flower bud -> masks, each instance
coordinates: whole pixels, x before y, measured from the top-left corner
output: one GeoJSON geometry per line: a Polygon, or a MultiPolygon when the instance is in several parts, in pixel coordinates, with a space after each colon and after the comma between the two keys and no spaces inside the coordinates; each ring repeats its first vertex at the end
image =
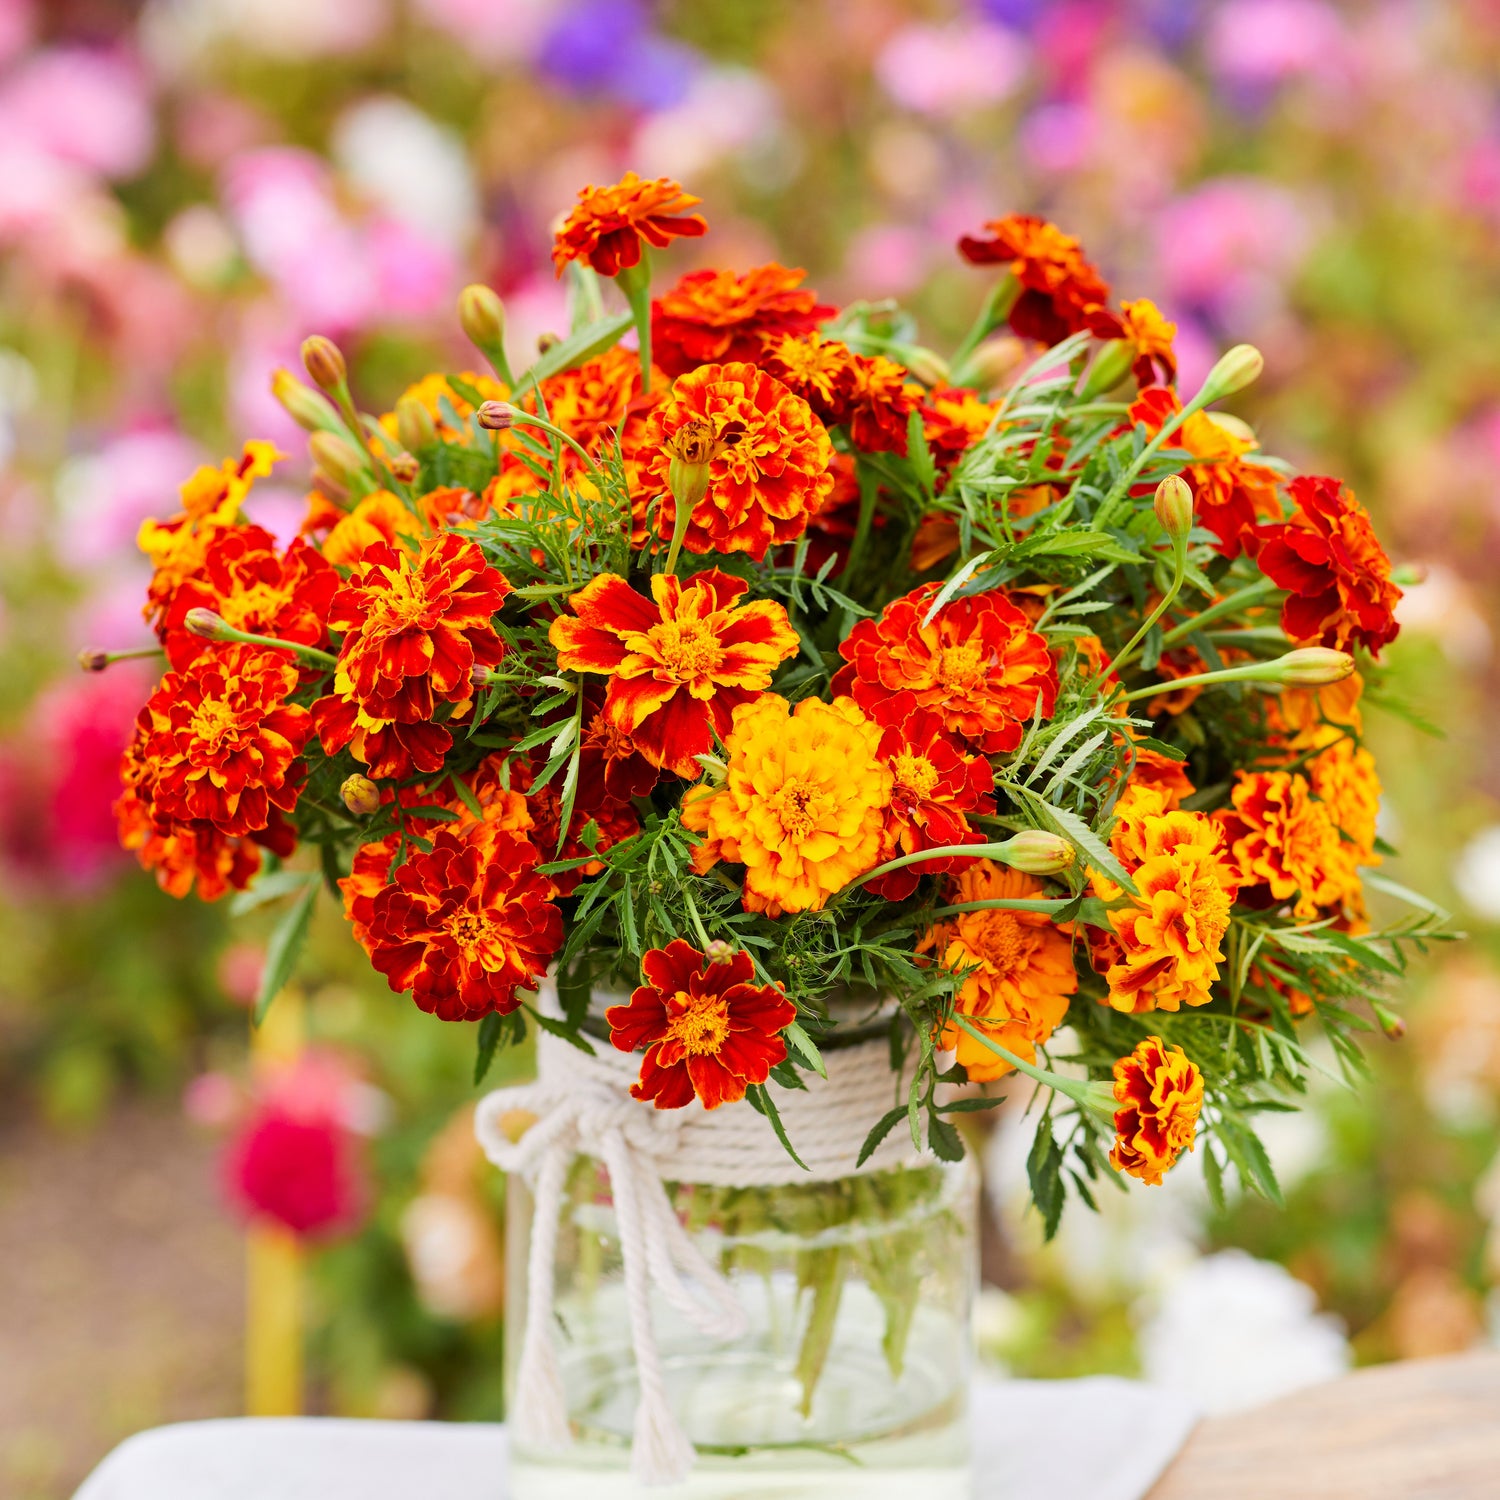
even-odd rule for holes
{"type": "Polygon", "coordinates": [[[1246,388],[1260,376],[1264,365],[1263,357],[1258,349],[1248,344],[1239,344],[1227,351],[1212,368],[1202,388],[1201,394],[1206,402],[1215,401],[1246,388]]]}
{"type": "Polygon", "coordinates": [[[298,425],[311,433],[326,428],[334,415],[326,401],[287,370],[278,368],[273,375],[271,383],[272,394],[298,425]]]}
{"type": "Polygon", "coordinates": [[[101,648],[84,648],[77,654],[77,660],[81,669],[87,672],[97,673],[106,670],[112,660],[109,652],[101,648]]]}
{"type": "Polygon", "coordinates": [[[328,393],[336,393],[344,388],[347,381],[347,366],[341,351],[330,339],[320,335],[313,335],[304,341],[301,347],[301,356],[307,372],[317,386],[328,393]]]}
{"type": "Polygon", "coordinates": [[[378,811],[381,805],[381,793],[375,782],[363,774],[355,773],[346,778],[340,788],[340,797],[347,809],[358,817],[370,817],[378,811]]]}
{"type": "Polygon", "coordinates": [[[710,464],[726,449],[736,445],[744,434],[741,424],[731,421],[721,432],[709,421],[697,419],[685,423],[664,445],[669,455],[668,482],[675,504],[689,515],[706,494],[710,481],[710,464]]]}
{"type": "Polygon", "coordinates": [[[1377,1021],[1383,1033],[1389,1040],[1397,1041],[1403,1038],[1406,1032],[1406,1024],[1403,1018],[1376,1002],[1371,1003],[1377,1021]]]}
{"type": "Polygon", "coordinates": [[[505,325],[503,301],[490,287],[482,284],[471,284],[462,290],[458,303],[459,322],[466,337],[483,352],[502,343],[505,325]]]}
{"type": "Polygon", "coordinates": [[[507,402],[493,401],[485,401],[478,409],[477,418],[481,426],[492,431],[504,431],[514,428],[517,408],[507,402]]]}
{"type": "Polygon", "coordinates": [[[1179,546],[1186,540],[1193,522],[1194,501],[1192,492],[1186,481],[1176,474],[1161,481],[1156,490],[1154,500],[1155,515],[1166,534],[1179,546]]]}
{"type": "Polygon", "coordinates": [[[561,342],[560,336],[550,332],[544,332],[537,337],[537,350],[539,355],[544,355],[561,342]]]}
{"type": "Polygon", "coordinates": [[[434,419],[424,404],[413,396],[403,396],[396,402],[397,434],[403,448],[414,454],[437,441],[438,436],[434,419]]]}
{"type": "Polygon", "coordinates": [[[1267,665],[1279,669],[1274,680],[1293,687],[1319,687],[1339,682],[1347,678],[1354,670],[1354,658],[1347,653],[1323,647],[1314,646],[1295,649],[1267,665]]]}
{"type": "Polygon", "coordinates": [[[185,627],[192,635],[208,640],[228,640],[226,633],[230,628],[221,615],[205,607],[196,607],[187,611],[183,621],[185,627]]]}
{"type": "Polygon", "coordinates": [[[921,346],[914,346],[909,351],[910,357],[906,363],[906,368],[912,376],[926,386],[931,387],[947,383],[951,373],[948,363],[934,351],[921,346]]]}
{"type": "Polygon", "coordinates": [[[309,437],[309,448],[315,465],[336,482],[346,486],[368,469],[365,456],[346,439],[333,433],[320,431],[309,437]]]}
{"type": "Polygon", "coordinates": [[[733,945],[722,939],[714,939],[709,941],[704,950],[704,956],[710,964],[725,964],[730,962],[734,957],[736,950],[733,945]]]}
{"type": "Polygon", "coordinates": [[[1135,344],[1126,338],[1105,342],[1086,375],[1079,395],[1085,400],[1092,399],[1108,392],[1121,383],[1129,372],[1135,357],[1135,344]]]}
{"type": "Polygon", "coordinates": [[[1067,840],[1058,835],[1038,830],[1025,830],[1016,834],[1004,843],[1001,857],[1006,864],[1025,873],[1045,875],[1058,873],[1071,867],[1075,860],[1075,850],[1067,840]]]}
{"type": "Polygon", "coordinates": [[[1019,339],[1009,335],[988,338],[965,363],[964,370],[973,386],[983,394],[1002,384],[1021,364],[1025,356],[1025,349],[1019,339]]]}
{"type": "Polygon", "coordinates": [[[498,678],[493,668],[477,663],[470,668],[470,682],[473,687],[481,689],[487,688],[498,678]]]}
{"type": "Polygon", "coordinates": [[[419,461],[409,453],[402,452],[394,455],[388,459],[387,466],[395,479],[404,484],[409,484],[419,477],[421,467],[419,461]]]}

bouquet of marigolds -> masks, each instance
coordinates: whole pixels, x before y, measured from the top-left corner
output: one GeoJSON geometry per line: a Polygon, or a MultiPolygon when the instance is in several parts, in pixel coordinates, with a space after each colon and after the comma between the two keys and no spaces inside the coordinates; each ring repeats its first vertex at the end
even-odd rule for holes
{"type": "Polygon", "coordinates": [[[326,890],[389,987],[446,1022],[478,1021],[479,1073],[533,1024],[582,1048],[641,1052],[635,1097],[674,1111],[748,1099],[794,1159],[804,1149],[773,1099],[825,1070],[841,1029],[878,1018],[889,1034],[890,1091],[868,1122],[866,1156],[899,1130],[945,1161],[963,1155],[955,1113],[998,1102],[978,1086],[1018,1071],[1046,1087],[1030,1175],[1049,1229],[1070,1184],[1085,1201],[1113,1170],[1154,1184],[1195,1139],[1215,1195],[1229,1164],[1250,1188],[1277,1191],[1252,1119],[1304,1090],[1313,1024],[1350,1069],[1362,1031],[1399,1029],[1385,995],[1413,948],[1441,934],[1442,913],[1379,875],[1378,776],[1360,737],[1400,592],[1363,508],[1337,478],[1296,476],[1216,403],[1255,380],[1262,360],[1248,345],[1229,351],[1194,394],[1177,390],[1172,325],[1146,300],[1118,303],[1074,239],[1034,217],[994,220],[958,247],[988,286],[981,317],[950,361],[919,345],[911,321],[888,302],[830,307],[784,266],[694,270],[653,295],[650,256],[707,228],[678,184],[629,177],[582,193],[554,242],[574,325],[519,373],[506,360],[501,300],[481,285],[464,292],[458,316],[488,370],[426,375],[379,417],[357,408],[340,351],[316,336],[303,349],[310,385],[282,372],[275,392],[309,434],[314,479],[301,534],[285,549],[241,514],[247,491],[280,457],[264,442],[186,481],[180,511],[140,534],[154,568],[145,614],[167,662],[124,759],[120,833],[167,891],[213,900],[239,888],[290,904],[268,950],[262,1004],[285,982],[314,905],[326,890]],[[1406,917],[1372,931],[1365,886],[1406,903],[1406,917]]]}

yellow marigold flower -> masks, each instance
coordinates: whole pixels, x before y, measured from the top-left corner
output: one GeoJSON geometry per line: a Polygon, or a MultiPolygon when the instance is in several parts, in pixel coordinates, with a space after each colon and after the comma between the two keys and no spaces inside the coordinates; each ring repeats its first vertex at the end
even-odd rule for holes
{"type": "Polygon", "coordinates": [[[1113,1067],[1115,1100],[1121,1106],[1115,1113],[1116,1143],[1109,1156],[1112,1166],[1151,1185],[1158,1185],[1184,1149],[1194,1150],[1194,1140],[1204,1092],[1201,1072],[1178,1046],[1167,1047],[1159,1036],[1150,1036],[1138,1044],[1130,1056],[1118,1060],[1113,1067]]]}
{"type": "Polygon", "coordinates": [[[1278,904],[1295,898],[1292,912],[1298,920],[1309,920],[1358,900],[1359,884],[1352,849],[1343,844],[1328,805],[1314,798],[1310,784],[1302,774],[1282,771],[1241,773],[1232,792],[1232,807],[1215,814],[1223,828],[1241,885],[1264,886],[1278,904]]]}
{"type": "Polygon", "coordinates": [[[892,774],[877,756],[882,732],[848,697],[829,703],[805,699],[791,712],[785,699],[768,692],[736,710],[726,745],[729,769],[723,787],[700,785],[689,790],[682,805],[682,825],[707,837],[694,851],[694,867],[702,874],[722,859],[745,866],[744,906],[773,917],[789,912],[821,909],[827,898],[878,863],[885,809],[891,797],[892,774]]]}
{"type": "Polygon", "coordinates": [[[1195,1006],[1207,1003],[1224,957],[1220,944],[1228,925],[1237,886],[1234,869],[1224,858],[1221,831],[1211,819],[1199,813],[1176,811],[1145,817],[1139,833],[1144,858],[1132,874],[1137,890],[1129,908],[1108,913],[1122,956],[1107,969],[1108,1003],[1119,1011],[1138,1012],[1156,1009],[1175,1011],[1184,1003],[1195,1006]]]}
{"type": "MultiPolygon", "coordinates": [[[[466,442],[472,438],[467,423],[475,408],[452,387],[444,373],[431,373],[403,391],[400,399],[413,398],[424,407],[433,419],[439,437],[444,440],[466,442]],[[452,413],[464,425],[456,427],[442,408],[445,401],[451,406],[452,413]]],[[[507,401],[510,394],[508,387],[491,376],[465,370],[456,377],[477,391],[486,400],[507,401]]],[[[398,427],[397,413],[393,410],[379,417],[380,427],[392,442],[397,441],[398,427]]]]}
{"type": "MultiPolygon", "coordinates": [[[[1027,1061],[1035,1061],[1036,1046],[1044,1044],[1066,1017],[1070,996],[1078,989],[1070,938],[1044,913],[995,909],[961,913],[928,929],[919,937],[917,952],[935,952],[943,968],[966,975],[955,997],[955,1010],[978,1023],[996,1042],[1027,1061]]],[[[962,872],[944,892],[953,905],[995,899],[1033,898],[1044,894],[1043,884],[1034,877],[983,859],[962,872]]],[[[1011,1072],[1013,1067],[962,1029],[951,1024],[943,1029],[940,1045],[953,1051],[971,1081],[990,1081],[1011,1072]]]]}
{"type": "Polygon", "coordinates": [[[1346,851],[1358,866],[1379,864],[1382,858],[1375,848],[1376,826],[1381,788],[1373,756],[1347,738],[1340,738],[1310,760],[1306,768],[1313,793],[1324,805],[1334,825],[1345,841],[1346,851]]]}
{"type": "Polygon", "coordinates": [[[1357,737],[1362,733],[1362,715],[1358,704],[1363,692],[1363,679],[1357,671],[1336,683],[1317,688],[1288,688],[1281,693],[1272,715],[1273,727],[1285,730],[1290,750],[1300,751],[1313,745],[1330,727],[1347,731],[1357,737]]]}
{"type": "Polygon", "coordinates": [[[342,516],[330,530],[321,547],[324,558],[335,564],[352,567],[370,547],[382,543],[415,556],[427,532],[422,522],[406,503],[390,491],[381,489],[373,492],[361,500],[352,511],[342,516]]]}

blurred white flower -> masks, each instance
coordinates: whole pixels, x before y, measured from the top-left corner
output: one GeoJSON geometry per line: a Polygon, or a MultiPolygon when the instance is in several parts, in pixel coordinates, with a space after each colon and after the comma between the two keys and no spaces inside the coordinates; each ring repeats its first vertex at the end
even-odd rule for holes
{"type": "Polygon", "coordinates": [[[343,113],[334,128],[331,141],[333,157],[350,181],[387,214],[456,252],[465,249],[479,220],[478,196],[462,138],[405,100],[388,95],[365,100],[343,113]]]}
{"type": "Polygon", "coordinates": [[[154,65],[171,74],[187,74],[209,48],[231,42],[268,56],[306,58],[350,53],[370,44],[386,27],[390,14],[390,0],[148,0],[138,27],[143,44],[154,65]]]}
{"type": "Polygon", "coordinates": [[[627,158],[643,176],[669,175],[686,181],[727,156],[763,148],[768,139],[775,139],[781,128],[780,102],[774,87],[758,74],[740,67],[706,68],[693,79],[682,102],[646,117],[638,127],[627,158]]]}
{"type": "Polygon", "coordinates": [[[1477,833],[1460,853],[1453,870],[1454,883],[1467,907],[1477,916],[1489,921],[1500,921],[1500,824],[1493,824],[1477,833]]]}
{"type": "Polygon", "coordinates": [[[494,63],[527,57],[535,52],[560,6],[560,0],[439,0],[415,0],[414,9],[433,25],[455,37],[470,51],[485,62],[494,63]]]}
{"type": "Polygon", "coordinates": [[[1148,1381],[1191,1397],[1207,1414],[1243,1411],[1290,1392],[1339,1377],[1350,1365],[1350,1350],[1338,1319],[1317,1311],[1314,1292],[1280,1266],[1232,1249],[1198,1261],[1166,1288],[1138,1333],[1143,1369],[1148,1381]]]}
{"type": "Polygon", "coordinates": [[[1407,584],[1395,610],[1396,619],[1405,631],[1437,637],[1444,653],[1455,666],[1473,671],[1488,661],[1493,645],[1490,627],[1474,600],[1471,588],[1465,580],[1443,563],[1426,564],[1420,581],[1407,584]]]}

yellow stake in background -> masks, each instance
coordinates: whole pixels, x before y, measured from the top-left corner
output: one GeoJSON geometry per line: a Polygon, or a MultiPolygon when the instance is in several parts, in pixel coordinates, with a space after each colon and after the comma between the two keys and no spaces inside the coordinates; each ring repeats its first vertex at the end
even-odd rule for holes
{"type": "MultiPolygon", "coordinates": [[[[278,1224],[256,1223],[247,1232],[247,1286],[245,1348],[246,1411],[249,1416],[301,1415],[304,1399],[303,1341],[304,1333],[303,1249],[296,1234],[278,1224]]],[[[269,1009],[261,1026],[251,1031],[252,1072],[295,1062],[303,1046],[304,1006],[300,993],[286,988],[269,1009]]]]}

